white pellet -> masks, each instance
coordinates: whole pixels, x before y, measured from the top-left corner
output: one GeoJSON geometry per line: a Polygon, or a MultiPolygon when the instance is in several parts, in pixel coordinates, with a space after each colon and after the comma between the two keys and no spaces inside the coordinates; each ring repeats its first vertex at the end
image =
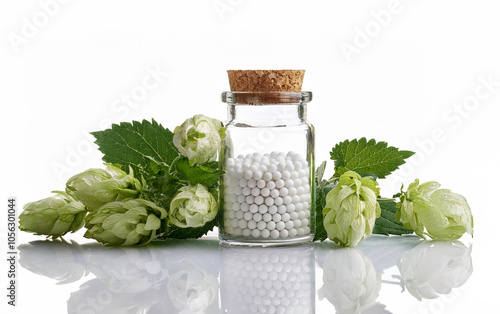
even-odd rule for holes
{"type": "Polygon", "coordinates": [[[290,179],[291,175],[289,171],[283,171],[282,174],[282,179],[285,180],[290,179]]]}
{"type": "Polygon", "coordinates": [[[280,192],[279,190],[275,189],[274,189],[270,191],[270,194],[272,198],[277,198],[279,196],[280,192]]]}
{"type": "Polygon", "coordinates": [[[255,229],[257,225],[257,223],[255,221],[251,220],[249,221],[248,221],[247,225],[249,229],[255,229]]]}
{"type": "Polygon", "coordinates": [[[272,180],[273,176],[273,174],[272,173],[268,171],[269,172],[265,172],[263,176],[263,180],[266,181],[268,181],[272,180]]]}
{"type": "Polygon", "coordinates": [[[262,179],[263,174],[260,170],[256,170],[253,176],[253,177],[255,180],[259,180],[262,179]]]}
{"type": "Polygon", "coordinates": [[[267,229],[263,229],[265,230],[261,230],[261,237],[266,238],[268,238],[270,235],[270,231],[267,229]]]}
{"type": "Polygon", "coordinates": [[[280,196],[284,196],[288,195],[288,189],[284,187],[279,190],[280,196]]]}
{"type": "Polygon", "coordinates": [[[249,187],[246,187],[242,188],[242,194],[246,196],[250,195],[251,193],[251,189],[249,187]]]}
{"type": "Polygon", "coordinates": [[[264,203],[264,199],[261,195],[257,195],[259,196],[256,196],[254,200],[255,204],[260,205],[264,203]]]}
{"type": "Polygon", "coordinates": [[[267,224],[267,223],[263,221],[259,221],[257,224],[257,229],[262,230],[266,228],[267,224]]]}
{"type": "Polygon", "coordinates": [[[247,186],[250,188],[255,188],[256,186],[256,181],[254,179],[250,179],[249,181],[248,179],[247,186]]]}
{"type": "Polygon", "coordinates": [[[286,229],[284,229],[280,231],[280,236],[283,238],[287,238],[289,235],[289,231],[286,229]]]}
{"type": "Polygon", "coordinates": [[[287,195],[283,197],[283,204],[287,205],[290,204],[291,204],[292,200],[292,198],[288,195],[287,195]]]}
{"type": "Polygon", "coordinates": [[[262,219],[262,214],[259,213],[255,213],[253,216],[253,220],[257,222],[261,221],[262,219]]]}
{"type": "MultiPolygon", "coordinates": [[[[240,204],[246,203],[245,200],[246,200],[246,196],[242,194],[243,195],[238,195],[237,200],[240,204]]],[[[233,208],[234,210],[234,207],[233,208]]]]}
{"type": "MultiPolygon", "coordinates": [[[[242,187],[240,186],[236,186],[237,187],[234,187],[233,192],[236,196],[237,194],[238,196],[242,194],[242,187]]],[[[227,191],[227,193],[232,193],[228,191],[227,191]]]]}
{"type": "Polygon", "coordinates": [[[278,212],[278,210],[277,206],[273,205],[271,206],[269,206],[268,211],[271,215],[272,215],[278,212]]]}
{"type": "Polygon", "coordinates": [[[286,166],[285,161],[284,163],[284,158],[283,161],[278,164],[277,167],[278,171],[282,171],[281,172],[285,170],[286,166]]]}
{"type": "Polygon", "coordinates": [[[249,206],[249,204],[245,202],[246,203],[242,203],[240,206],[240,209],[245,212],[247,212],[249,209],[250,204],[249,206]]]}
{"type": "Polygon", "coordinates": [[[275,198],[274,202],[277,206],[278,204],[278,206],[283,204],[283,198],[279,197],[278,197],[276,198],[275,198]]]}
{"type": "Polygon", "coordinates": [[[263,221],[267,222],[266,223],[272,220],[272,215],[270,213],[267,213],[263,214],[263,221]]]}
{"type": "Polygon", "coordinates": [[[287,208],[286,205],[281,205],[279,206],[278,207],[278,212],[279,214],[283,214],[283,213],[287,212],[287,208]]]}
{"type": "Polygon", "coordinates": [[[246,212],[245,211],[244,216],[243,218],[248,221],[252,221],[253,215],[251,212],[246,212]]]}
{"type": "Polygon", "coordinates": [[[278,170],[277,170],[273,172],[273,179],[276,180],[280,180],[282,176],[281,172],[278,170]]]}
{"type": "Polygon", "coordinates": [[[297,203],[296,202],[295,207],[297,211],[301,211],[303,208],[303,207],[302,203],[297,203]]]}
{"type": "Polygon", "coordinates": [[[282,218],[280,214],[277,213],[273,215],[273,220],[274,222],[278,222],[281,221],[282,218]]]}
{"type": "Polygon", "coordinates": [[[276,226],[276,223],[273,221],[269,221],[267,224],[267,229],[272,230],[274,230],[276,226]]]}
{"type": "Polygon", "coordinates": [[[276,223],[276,229],[280,231],[284,229],[285,229],[285,223],[283,221],[279,221],[281,222],[276,223]]]}
{"type": "MultiPolygon", "coordinates": [[[[276,181],[276,186],[277,188],[281,188],[285,186],[285,181],[284,181],[280,179],[276,181]]],[[[289,178],[288,180],[290,180],[289,178]]]]}
{"type": "Polygon", "coordinates": [[[285,213],[281,215],[281,221],[286,222],[290,220],[290,214],[286,213],[285,213]]]}
{"type": "Polygon", "coordinates": [[[259,205],[258,212],[262,214],[267,213],[268,209],[268,207],[267,206],[262,204],[263,205],[259,205]]]}
{"type": "Polygon", "coordinates": [[[239,222],[238,226],[243,229],[247,228],[247,221],[243,219],[241,220],[239,220],[239,222]]]}
{"type": "Polygon", "coordinates": [[[276,239],[278,238],[280,234],[278,230],[272,230],[271,233],[271,237],[275,239],[276,239]]]}
{"type": "Polygon", "coordinates": [[[274,205],[275,202],[273,198],[271,197],[267,197],[265,200],[265,204],[268,206],[270,206],[274,205]]]}

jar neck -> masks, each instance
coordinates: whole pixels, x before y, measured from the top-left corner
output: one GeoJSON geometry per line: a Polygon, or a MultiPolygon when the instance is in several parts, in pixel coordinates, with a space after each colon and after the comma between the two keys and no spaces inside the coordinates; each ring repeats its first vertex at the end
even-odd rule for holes
{"type": "Polygon", "coordinates": [[[255,105],[228,104],[228,120],[234,123],[258,126],[258,125],[265,126],[280,126],[304,123],[307,119],[307,104],[294,103],[296,104],[277,104],[255,105]]]}
{"type": "Polygon", "coordinates": [[[305,123],[307,119],[307,104],[312,98],[312,92],[224,92],[222,95],[222,101],[227,103],[228,107],[228,120],[233,123],[256,126],[281,126],[295,124],[305,123]]]}

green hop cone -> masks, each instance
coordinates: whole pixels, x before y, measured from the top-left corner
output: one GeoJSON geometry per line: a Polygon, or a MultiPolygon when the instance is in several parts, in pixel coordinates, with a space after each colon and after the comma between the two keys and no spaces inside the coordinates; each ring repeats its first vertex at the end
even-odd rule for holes
{"type": "Polygon", "coordinates": [[[222,142],[225,136],[225,128],[222,127],[221,121],[202,115],[196,115],[191,118],[185,120],[183,124],[175,128],[174,132],[173,143],[178,149],[181,155],[188,158],[190,165],[203,163],[216,160],[218,151],[220,150],[222,142]]]}
{"type": "Polygon", "coordinates": [[[131,198],[136,198],[142,190],[142,184],[134,177],[132,169],[130,167],[130,175],[115,166],[107,164],[107,169],[92,168],[85,171],[70,178],[66,184],[66,192],[83,203],[89,210],[95,210],[107,203],[115,201],[120,201],[131,198]]]}
{"type": "Polygon", "coordinates": [[[353,171],[348,171],[340,176],[338,184],[326,195],[326,205],[323,211],[324,219],[324,225],[329,239],[343,246],[352,246],[358,244],[366,236],[371,234],[376,218],[380,216],[381,210],[377,200],[379,193],[378,183],[367,177],[362,178],[359,174],[353,171]]]}
{"type": "Polygon", "coordinates": [[[194,227],[200,227],[212,220],[216,217],[218,209],[218,203],[213,194],[209,192],[205,186],[201,184],[198,184],[194,186],[185,186],[180,188],[170,204],[169,215],[170,221],[175,225],[181,228],[194,227]]]}
{"type": "Polygon", "coordinates": [[[473,219],[470,208],[465,198],[461,195],[446,189],[440,189],[440,184],[434,181],[425,182],[419,185],[419,180],[417,179],[410,184],[407,191],[401,193],[400,200],[397,204],[396,220],[401,220],[405,227],[413,229],[418,236],[425,238],[426,235],[435,240],[453,240],[458,239],[466,232],[473,235],[473,219]]]}
{"type": "Polygon", "coordinates": [[[105,244],[117,246],[143,245],[152,241],[162,226],[167,215],[166,210],[156,205],[152,202],[142,199],[132,199],[124,201],[118,201],[107,203],[94,212],[88,215],[85,220],[85,226],[87,230],[83,237],[94,239],[105,244]]]}
{"type": "Polygon", "coordinates": [[[69,195],[67,193],[56,191],[56,195],[34,202],[26,204],[23,211],[19,217],[19,229],[23,231],[30,232],[40,235],[46,235],[55,239],[69,232],[75,232],[83,226],[85,216],[87,212],[86,208],[81,202],[77,201],[69,195]]]}

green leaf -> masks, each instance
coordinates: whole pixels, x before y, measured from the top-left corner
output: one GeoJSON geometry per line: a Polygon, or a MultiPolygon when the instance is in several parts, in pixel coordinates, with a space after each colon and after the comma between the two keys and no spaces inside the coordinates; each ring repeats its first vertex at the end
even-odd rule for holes
{"type": "Polygon", "coordinates": [[[324,160],[318,168],[317,168],[315,176],[316,180],[316,185],[318,188],[321,184],[323,180],[322,179],[324,175],[324,174],[327,164],[326,160],[325,162],[324,160]]]}
{"type": "Polygon", "coordinates": [[[336,144],[330,153],[331,159],[335,161],[335,172],[334,177],[338,177],[349,170],[355,171],[362,175],[374,175],[380,178],[384,178],[405,163],[405,159],[413,155],[415,152],[407,151],[402,151],[397,148],[389,146],[386,142],[377,142],[373,139],[367,141],[365,137],[358,140],[356,139],[351,141],[347,140],[343,142],[336,144]]]}
{"type": "Polygon", "coordinates": [[[191,185],[195,185],[199,183],[204,185],[208,188],[217,186],[220,177],[224,174],[224,170],[218,170],[216,165],[214,169],[214,164],[199,164],[192,166],[189,165],[188,159],[183,157],[176,162],[175,167],[179,176],[179,179],[184,179],[188,181],[191,185]]]}
{"type": "Polygon", "coordinates": [[[396,202],[390,201],[380,200],[379,204],[381,208],[381,216],[376,219],[372,234],[395,235],[411,234],[415,231],[404,227],[401,222],[396,221],[395,214],[397,210],[396,206],[396,202]]]}
{"type": "Polygon", "coordinates": [[[329,183],[325,180],[323,180],[321,185],[318,186],[316,192],[316,211],[315,213],[316,217],[315,221],[316,227],[315,232],[314,241],[323,241],[327,239],[327,233],[324,227],[323,220],[323,210],[326,205],[326,196],[335,186],[335,184],[329,183]]]}
{"type": "Polygon", "coordinates": [[[115,164],[120,164],[126,172],[131,165],[135,169],[145,170],[150,173],[157,173],[159,164],[168,165],[180,154],[173,143],[173,133],[159,124],[153,118],[152,122],[145,120],[141,122],[135,121],[131,123],[123,122],[118,125],[114,123],[111,128],[103,131],[90,132],[96,139],[95,143],[99,146],[99,150],[104,154],[103,161],[115,164]]]}
{"type": "Polygon", "coordinates": [[[166,232],[157,237],[159,239],[164,239],[171,238],[180,239],[199,238],[205,235],[214,228],[217,224],[217,217],[211,221],[207,222],[206,224],[201,227],[193,228],[180,228],[176,226],[169,224],[166,232]]]}

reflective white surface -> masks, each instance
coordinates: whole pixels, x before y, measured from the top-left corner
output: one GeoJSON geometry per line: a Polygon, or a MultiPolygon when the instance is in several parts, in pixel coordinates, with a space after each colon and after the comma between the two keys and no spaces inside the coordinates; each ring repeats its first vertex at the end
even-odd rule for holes
{"type": "Polygon", "coordinates": [[[466,313],[458,311],[461,298],[471,290],[470,280],[473,276],[472,239],[452,242],[424,241],[414,236],[395,237],[371,236],[354,248],[341,248],[331,242],[289,247],[257,248],[223,246],[214,236],[195,240],[169,240],[138,248],[112,248],[93,243],[80,244],[37,240],[19,245],[20,260],[19,313],[36,308],[38,313],[146,313],[388,313],[466,313]],[[41,302],[36,307],[33,302],[41,302]]]}

